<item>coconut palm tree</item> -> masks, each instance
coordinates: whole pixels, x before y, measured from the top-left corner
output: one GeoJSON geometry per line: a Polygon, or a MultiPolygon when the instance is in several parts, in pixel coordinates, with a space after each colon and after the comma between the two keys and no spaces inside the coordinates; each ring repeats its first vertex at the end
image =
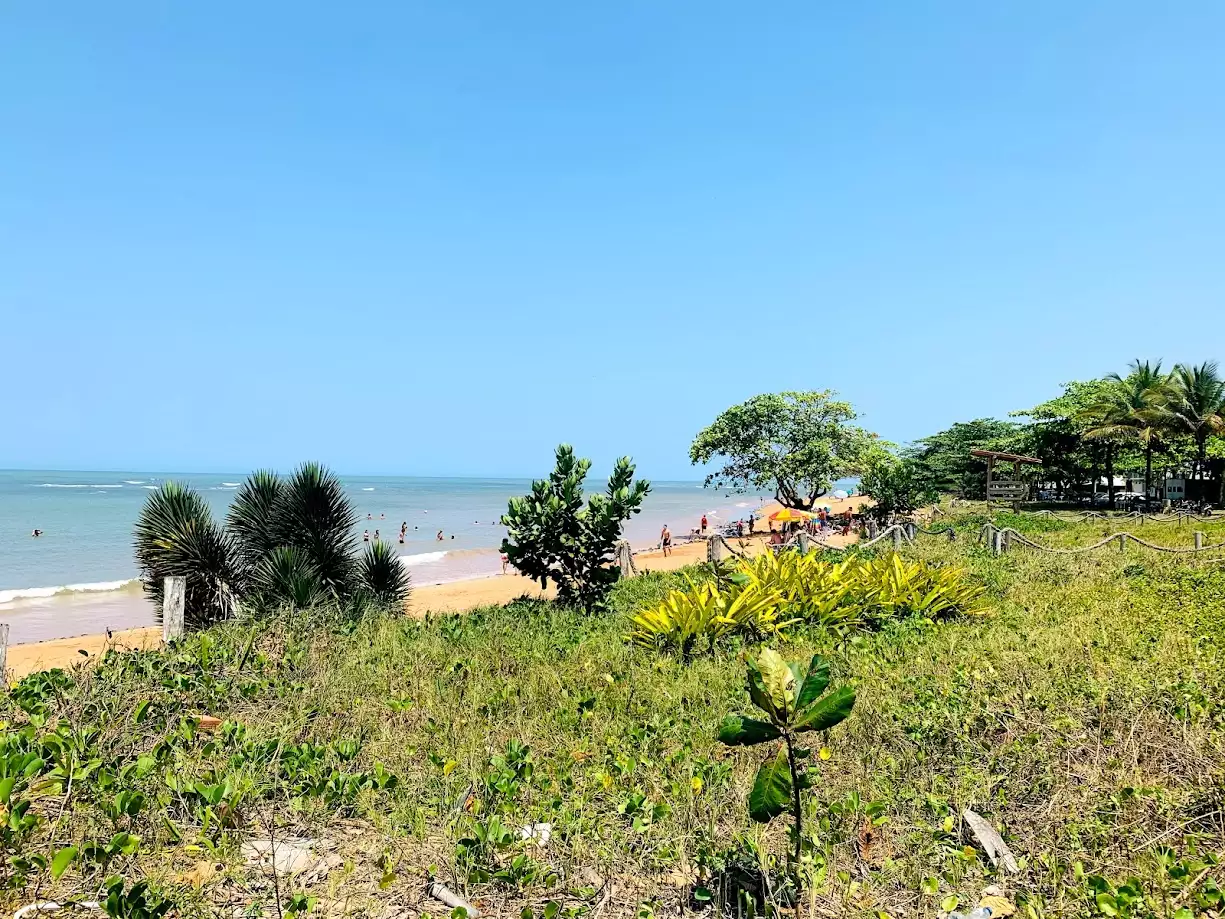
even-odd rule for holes
{"type": "Polygon", "coordinates": [[[1202,480],[1206,464],[1206,444],[1208,436],[1225,430],[1225,380],[1221,377],[1217,362],[1207,361],[1197,366],[1178,364],[1171,375],[1172,394],[1171,409],[1177,425],[1192,436],[1196,445],[1196,477],[1202,480]]]}
{"type": "Polygon", "coordinates": [[[161,610],[163,578],[172,575],[187,576],[188,592],[185,622],[190,627],[201,627],[232,614],[239,605],[256,612],[284,608],[302,609],[326,603],[348,606],[371,602],[388,605],[404,601],[410,588],[407,573],[391,549],[378,542],[367,547],[364,557],[357,556],[355,537],[356,513],[337,477],[319,464],[305,463],[284,479],[269,471],[254,472],[235,494],[224,529],[215,523],[204,500],[194,490],[171,482],[149,496],[136,527],[136,554],[146,591],[161,610]]]}
{"type": "Polygon", "coordinates": [[[1090,425],[1083,435],[1088,439],[1105,440],[1110,506],[1114,507],[1112,455],[1114,446],[1129,442],[1138,443],[1145,453],[1145,496],[1149,494],[1152,476],[1152,458],[1154,449],[1174,421],[1170,406],[1171,393],[1168,375],[1161,373],[1161,361],[1152,362],[1134,360],[1126,377],[1113,373],[1106,377],[1101,392],[1087,407],[1084,418],[1090,425]]]}

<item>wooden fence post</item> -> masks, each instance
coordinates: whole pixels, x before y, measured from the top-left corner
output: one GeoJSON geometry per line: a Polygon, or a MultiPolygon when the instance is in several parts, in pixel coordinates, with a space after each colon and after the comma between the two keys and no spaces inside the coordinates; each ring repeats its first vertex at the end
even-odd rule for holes
{"type": "Polygon", "coordinates": [[[892,538],[893,548],[895,552],[900,551],[902,543],[902,534],[900,526],[896,524],[892,526],[892,538]]]}
{"type": "Polygon", "coordinates": [[[993,555],[999,556],[1002,552],[1002,544],[1001,533],[999,530],[993,529],[991,535],[991,543],[993,555]]]}
{"type": "Polygon", "coordinates": [[[163,611],[163,641],[167,644],[182,637],[184,630],[186,577],[166,577],[164,581],[163,611]]]}
{"type": "Polygon", "coordinates": [[[797,542],[799,550],[801,554],[807,554],[810,548],[809,541],[809,535],[806,531],[802,530],[797,535],[797,542]]]}
{"type": "Polygon", "coordinates": [[[1194,546],[1196,550],[1201,550],[1203,547],[1204,533],[1201,531],[1194,531],[1194,546]]]}
{"type": "Polygon", "coordinates": [[[6,666],[7,648],[9,633],[9,625],[6,623],[0,623],[0,689],[7,688],[6,666]]]}
{"type": "Polygon", "coordinates": [[[627,540],[622,540],[617,544],[616,557],[617,564],[620,569],[622,578],[630,577],[635,571],[633,559],[632,550],[627,540]]]}
{"type": "Polygon", "coordinates": [[[1119,550],[1121,554],[1125,551],[1126,543],[1126,534],[1120,533],[1118,536],[1119,550]]]}

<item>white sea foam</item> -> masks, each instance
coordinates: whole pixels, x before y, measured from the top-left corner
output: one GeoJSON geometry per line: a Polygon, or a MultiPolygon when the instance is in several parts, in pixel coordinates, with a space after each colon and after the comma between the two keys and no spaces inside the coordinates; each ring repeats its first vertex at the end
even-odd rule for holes
{"type": "Polygon", "coordinates": [[[50,483],[43,483],[36,487],[53,488],[86,489],[84,488],[95,489],[116,489],[124,487],[120,484],[72,484],[50,483]]]}
{"type": "Polygon", "coordinates": [[[143,485],[145,486],[141,486],[145,489],[152,490],[156,490],[158,486],[150,485],[143,485]]]}
{"type": "Polygon", "coordinates": [[[64,593],[99,592],[121,590],[138,582],[138,578],[129,580],[73,584],[48,587],[37,587],[18,589],[0,590],[0,604],[10,603],[17,600],[45,598],[64,593]]]}
{"type": "Polygon", "coordinates": [[[375,487],[364,487],[360,490],[368,492],[372,492],[375,491],[375,487]]]}
{"type": "Polygon", "coordinates": [[[240,483],[234,482],[222,482],[221,485],[225,487],[238,487],[240,483]]]}
{"type": "Polygon", "coordinates": [[[429,552],[399,556],[401,563],[406,567],[438,561],[443,559],[448,553],[444,551],[429,552]]]}
{"type": "Polygon", "coordinates": [[[139,485],[144,484],[144,480],[124,480],[124,484],[133,485],[139,485]]]}

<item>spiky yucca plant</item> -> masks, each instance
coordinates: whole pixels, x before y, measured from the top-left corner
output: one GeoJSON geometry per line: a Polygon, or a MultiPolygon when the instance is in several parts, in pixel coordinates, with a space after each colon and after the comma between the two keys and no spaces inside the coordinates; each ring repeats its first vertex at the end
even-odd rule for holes
{"type": "Polygon", "coordinates": [[[276,546],[254,566],[250,573],[249,588],[245,599],[250,605],[259,610],[292,609],[307,609],[321,604],[331,599],[309,558],[298,548],[291,546],[276,546]]]}
{"type": "Polygon", "coordinates": [[[239,562],[248,573],[261,563],[278,544],[275,528],[272,524],[284,495],[284,484],[277,474],[269,470],[256,470],[238,489],[226,517],[226,528],[233,538],[239,562]]]}
{"type": "Polygon", "coordinates": [[[309,559],[323,588],[336,600],[346,599],[357,587],[357,561],[354,550],[354,530],[358,517],[338,478],[319,463],[303,463],[283,484],[283,490],[269,524],[277,544],[296,547],[309,559]]]}
{"type": "Polygon", "coordinates": [[[134,531],[134,550],[144,589],[153,601],[160,620],[162,608],[164,577],[181,576],[186,578],[185,625],[189,628],[200,628],[231,616],[238,600],[239,579],[234,547],[228,535],[214,520],[204,499],[194,490],[173,482],[165,484],[149,495],[134,531]]]}
{"type": "Polygon", "coordinates": [[[377,603],[389,604],[401,601],[408,595],[410,587],[410,577],[407,569],[400,561],[395,551],[390,545],[379,540],[369,544],[358,565],[359,571],[359,580],[367,597],[377,603]]]}
{"type": "Polygon", "coordinates": [[[357,516],[339,480],[320,464],[305,463],[285,480],[268,471],[256,472],[241,486],[229,511],[225,530],[215,524],[203,499],[192,489],[172,483],[150,496],[136,527],[136,553],[146,590],[160,610],[164,576],[186,575],[188,587],[187,626],[195,628],[230,615],[239,604],[257,612],[287,607],[301,609],[326,603],[391,605],[406,599],[409,585],[407,573],[389,546],[371,545],[363,558],[357,555],[355,537],[357,516]]]}

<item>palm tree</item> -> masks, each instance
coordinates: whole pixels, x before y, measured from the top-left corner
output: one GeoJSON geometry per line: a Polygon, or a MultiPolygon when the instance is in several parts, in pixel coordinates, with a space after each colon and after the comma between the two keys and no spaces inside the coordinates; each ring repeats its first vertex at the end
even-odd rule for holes
{"type": "Polygon", "coordinates": [[[380,543],[368,545],[364,557],[357,556],[355,538],[357,515],[338,478],[322,466],[306,462],[285,479],[265,470],[252,474],[235,495],[224,528],[215,523],[204,500],[193,489],[171,482],[150,495],[136,525],[136,556],[147,594],[161,607],[163,578],[174,575],[188,577],[186,625],[199,628],[231,615],[239,605],[257,612],[283,608],[302,609],[328,603],[357,609],[370,602],[389,606],[402,602],[410,591],[407,573],[391,549],[380,543]]]}
{"type": "Polygon", "coordinates": [[[1089,424],[1084,434],[1085,438],[1104,441],[1106,471],[1109,493],[1109,506],[1113,509],[1115,505],[1113,470],[1113,451],[1120,443],[1135,442],[1141,445],[1145,454],[1145,494],[1147,498],[1151,482],[1153,449],[1172,421],[1169,407],[1170,391],[1167,377],[1161,374],[1161,361],[1152,364],[1138,360],[1132,362],[1129,373],[1125,378],[1114,372],[1105,378],[1100,393],[1085,409],[1081,419],[1089,424]]]}
{"type": "Polygon", "coordinates": [[[1217,362],[1207,361],[1198,366],[1177,364],[1171,376],[1172,391],[1171,410],[1178,426],[1194,438],[1196,445],[1196,477],[1202,480],[1206,464],[1206,442],[1210,435],[1225,430],[1225,380],[1220,375],[1217,362]]]}

